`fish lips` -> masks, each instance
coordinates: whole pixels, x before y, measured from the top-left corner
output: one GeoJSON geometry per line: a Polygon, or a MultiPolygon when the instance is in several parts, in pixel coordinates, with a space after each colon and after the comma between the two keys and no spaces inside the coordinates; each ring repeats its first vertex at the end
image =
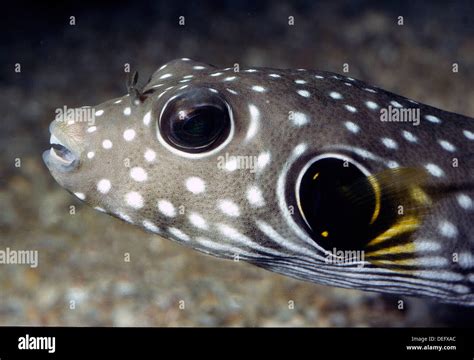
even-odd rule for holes
{"type": "Polygon", "coordinates": [[[51,136],[50,140],[51,148],[43,152],[42,157],[45,164],[52,173],[56,172],[65,173],[70,172],[76,169],[79,165],[80,161],[80,157],[79,153],[66,140],[62,140],[62,136],[60,134],[56,135],[50,125],[51,136]]]}

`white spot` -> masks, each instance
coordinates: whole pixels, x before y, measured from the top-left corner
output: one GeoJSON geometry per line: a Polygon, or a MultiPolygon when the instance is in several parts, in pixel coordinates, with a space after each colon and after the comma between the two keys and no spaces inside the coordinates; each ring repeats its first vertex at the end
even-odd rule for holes
{"type": "Polygon", "coordinates": [[[173,75],[170,73],[166,73],[159,77],[159,79],[165,79],[170,77],[173,75]]]}
{"type": "Polygon", "coordinates": [[[388,138],[382,138],[381,140],[382,142],[387,148],[392,149],[397,149],[398,147],[397,143],[392,139],[388,138]]]}
{"type": "Polygon", "coordinates": [[[463,130],[463,132],[464,136],[470,140],[474,140],[474,133],[470,131],[466,130],[463,130]]]}
{"type": "Polygon", "coordinates": [[[147,173],[143,168],[139,167],[133,167],[130,171],[130,175],[135,181],[140,182],[146,181],[148,177],[147,173]]]}
{"type": "Polygon", "coordinates": [[[180,230],[176,228],[172,227],[171,227],[167,229],[172,235],[179,239],[183,241],[189,241],[190,239],[190,237],[186,234],[180,230]]]}
{"type": "Polygon", "coordinates": [[[395,107],[400,108],[404,107],[403,106],[403,105],[396,101],[391,101],[390,104],[395,107]]]}
{"type": "Polygon", "coordinates": [[[358,148],[354,147],[349,147],[349,149],[353,150],[355,153],[361,157],[371,159],[369,160],[374,160],[381,159],[379,158],[371,152],[365,149],[358,148]]]}
{"type": "Polygon", "coordinates": [[[315,78],[320,79],[324,79],[324,77],[320,75],[315,75],[315,78]]]}
{"type": "MultiPolygon", "coordinates": [[[[99,110],[95,112],[95,116],[100,116],[104,114],[104,110],[99,110]]],[[[120,99],[119,101],[121,101],[120,99]]],[[[117,103],[116,101],[115,103],[117,103]]]]}
{"type": "Polygon", "coordinates": [[[144,115],[143,120],[144,125],[148,126],[150,124],[151,116],[151,111],[148,112],[144,115]]]}
{"type": "Polygon", "coordinates": [[[128,129],[124,131],[123,136],[126,141],[130,141],[134,139],[136,134],[135,130],[132,129],[128,129]]]}
{"type": "Polygon", "coordinates": [[[346,124],[345,125],[348,130],[355,134],[356,133],[358,133],[360,129],[358,125],[352,122],[348,121],[344,123],[346,124]]]}
{"type": "Polygon", "coordinates": [[[188,58],[181,58],[182,61],[190,61],[190,59],[188,58]]]}
{"type": "Polygon", "coordinates": [[[123,111],[123,114],[127,116],[129,116],[131,113],[131,108],[129,107],[125,107],[123,111]]]}
{"type": "Polygon", "coordinates": [[[191,79],[182,79],[184,80],[180,80],[179,83],[185,83],[191,81],[191,79]]]}
{"type": "Polygon", "coordinates": [[[202,70],[206,68],[204,66],[196,65],[198,66],[193,66],[193,69],[198,70],[202,70]]]}
{"type": "Polygon", "coordinates": [[[109,192],[111,188],[111,184],[110,180],[106,179],[101,179],[97,184],[97,190],[103,194],[105,194],[109,192]]]}
{"type": "Polygon", "coordinates": [[[143,197],[142,197],[140,193],[133,191],[132,192],[128,192],[125,196],[125,200],[128,206],[133,207],[131,208],[139,209],[143,207],[144,203],[143,197]]]}
{"type": "Polygon", "coordinates": [[[190,85],[184,85],[180,87],[179,86],[178,90],[181,90],[186,88],[190,85]]]}
{"type": "Polygon", "coordinates": [[[100,211],[100,212],[104,212],[105,214],[106,210],[104,208],[97,206],[95,207],[94,208],[94,209],[100,211]]]}
{"type": "Polygon", "coordinates": [[[238,163],[236,159],[236,158],[231,157],[233,158],[228,159],[225,164],[225,168],[226,170],[231,172],[234,171],[238,168],[238,163]]]}
{"type": "Polygon", "coordinates": [[[235,91],[231,89],[227,88],[226,89],[227,91],[235,95],[239,94],[235,91]]]}
{"type": "Polygon", "coordinates": [[[92,159],[95,155],[96,154],[92,151],[91,151],[87,153],[87,158],[92,159]]]}
{"type": "Polygon", "coordinates": [[[232,81],[236,79],[236,77],[234,76],[230,76],[232,77],[227,77],[222,80],[224,81],[232,81]]]}
{"type": "Polygon", "coordinates": [[[218,203],[218,207],[224,214],[232,217],[236,217],[240,216],[240,212],[239,208],[234,202],[230,200],[225,199],[223,200],[219,200],[218,203]]]}
{"type": "Polygon", "coordinates": [[[130,223],[134,223],[133,222],[130,216],[122,212],[117,212],[116,215],[123,220],[130,223]]]}
{"type": "Polygon", "coordinates": [[[165,84],[155,84],[157,85],[153,85],[152,88],[157,88],[162,86],[165,84]]]}
{"type": "Polygon", "coordinates": [[[218,72],[216,73],[210,74],[211,77],[215,77],[219,76],[223,74],[222,72],[218,72]]]}
{"type": "Polygon", "coordinates": [[[247,190],[247,191],[246,195],[249,202],[253,207],[261,207],[265,205],[265,203],[261,190],[256,186],[250,186],[247,190]]]}
{"type": "Polygon", "coordinates": [[[270,77],[276,78],[280,78],[281,76],[277,74],[271,73],[273,74],[269,74],[270,77]]]}
{"type": "Polygon", "coordinates": [[[158,70],[159,71],[167,67],[168,64],[165,64],[161,66],[158,70]]]}
{"type": "Polygon", "coordinates": [[[94,132],[98,129],[97,128],[96,126],[92,126],[87,128],[87,132],[90,133],[94,132]]]}
{"type": "Polygon", "coordinates": [[[441,246],[439,242],[428,240],[416,240],[415,243],[416,250],[420,252],[436,252],[440,250],[441,246]]]}
{"type": "Polygon", "coordinates": [[[116,100],[114,103],[114,104],[118,104],[122,102],[122,99],[118,99],[120,100],[116,100]]]}
{"type": "Polygon", "coordinates": [[[329,95],[332,99],[337,99],[335,100],[341,99],[344,97],[339,93],[334,91],[332,92],[330,92],[329,95]]]}
{"type": "Polygon", "coordinates": [[[467,210],[471,210],[473,207],[473,201],[468,195],[464,194],[458,194],[457,196],[457,200],[459,204],[463,209],[467,210]]]}
{"type": "Polygon", "coordinates": [[[151,150],[152,149],[147,149],[144,154],[144,158],[149,162],[153,162],[155,160],[156,156],[156,155],[155,151],[151,150]]]}
{"type": "Polygon", "coordinates": [[[387,164],[388,167],[393,169],[396,168],[400,167],[398,163],[395,161],[388,161],[387,164]]]}
{"type": "Polygon", "coordinates": [[[458,258],[458,262],[461,267],[465,269],[472,268],[474,267],[474,258],[473,254],[466,252],[462,252],[464,253],[460,253],[458,258]]]}
{"type": "Polygon", "coordinates": [[[298,84],[306,84],[307,82],[307,81],[299,79],[295,80],[295,83],[298,84]]]}
{"type": "Polygon", "coordinates": [[[377,91],[373,89],[369,88],[366,88],[362,89],[368,92],[375,93],[377,93],[377,91]]]}
{"type": "Polygon", "coordinates": [[[176,216],[176,212],[175,208],[172,203],[167,200],[159,200],[158,203],[158,208],[165,216],[172,217],[176,216]]]}
{"type": "Polygon", "coordinates": [[[244,72],[249,72],[250,73],[257,72],[257,70],[255,69],[246,69],[248,70],[244,70],[244,72]]]}
{"type": "Polygon", "coordinates": [[[190,74],[188,75],[183,76],[184,80],[185,79],[193,78],[195,76],[191,74],[190,74]]]}
{"type": "Polygon", "coordinates": [[[310,93],[306,90],[298,90],[297,92],[299,95],[307,98],[310,97],[310,93]]]}
{"type": "Polygon", "coordinates": [[[148,220],[143,220],[142,225],[148,230],[154,233],[159,233],[160,231],[158,227],[155,224],[148,220]]]}
{"type": "Polygon", "coordinates": [[[295,157],[299,156],[306,151],[307,147],[308,146],[304,143],[300,143],[294,148],[292,152],[295,157]]]}
{"type": "Polygon", "coordinates": [[[450,222],[445,220],[445,221],[440,222],[438,225],[438,227],[440,234],[444,236],[449,238],[453,238],[457,236],[458,232],[458,231],[455,225],[450,222]]]}
{"type": "Polygon", "coordinates": [[[300,126],[306,125],[309,121],[309,119],[307,115],[303,113],[299,112],[294,112],[291,116],[292,121],[294,125],[299,127],[300,126]]]}
{"type": "Polygon", "coordinates": [[[217,224],[218,228],[221,233],[225,236],[235,241],[239,241],[244,243],[248,243],[250,239],[246,236],[243,234],[239,232],[234,228],[224,224],[217,224]]]}
{"type": "Polygon", "coordinates": [[[347,104],[343,106],[348,110],[348,111],[353,113],[357,112],[357,110],[354,106],[348,105],[347,104]]]}
{"type": "Polygon", "coordinates": [[[191,192],[195,194],[197,194],[201,193],[205,191],[205,183],[201,178],[197,177],[189,177],[185,182],[186,188],[191,192]]]}
{"type": "Polygon", "coordinates": [[[102,143],[102,147],[105,149],[111,149],[113,145],[111,141],[109,139],[105,139],[102,143]]]}
{"type": "Polygon", "coordinates": [[[441,120],[437,117],[433,115],[425,115],[425,119],[433,123],[441,123],[441,120]]]}
{"type": "Polygon", "coordinates": [[[438,166],[434,164],[430,163],[426,165],[425,166],[425,167],[429,173],[433,176],[438,177],[440,177],[444,175],[444,171],[438,166]]]}
{"type": "Polygon", "coordinates": [[[200,215],[196,213],[191,213],[188,218],[191,223],[192,224],[196,227],[203,230],[208,230],[208,225],[204,218],[200,215]]]}
{"type": "Polygon", "coordinates": [[[372,101],[366,101],[365,103],[368,108],[372,110],[375,110],[379,108],[379,105],[376,103],[372,101]]]}
{"type": "Polygon", "coordinates": [[[260,118],[260,112],[258,108],[254,105],[253,104],[249,104],[250,120],[250,122],[248,130],[245,139],[247,141],[254,137],[258,131],[260,118]]]}
{"type": "Polygon", "coordinates": [[[269,152],[262,152],[264,153],[260,153],[257,158],[257,165],[259,169],[260,170],[264,169],[269,163],[271,158],[271,156],[269,152]]]}
{"type": "Polygon", "coordinates": [[[456,151],[456,147],[449,142],[445,140],[440,140],[438,141],[441,146],[441,147],[447,151],[452,152],[456,151]]]}
{"type": "Polygon", "coordinates": [[[417,137],[410,132],[405,130],[402,133],[403,137],[408,141],[414,143],[416,143],[418,141],[417,137]]]}
{"type": "Polygon", "coordinates": [[[254,85],[253,87],[252,85],[252,90],[258,92],[264,92],[267,90],[263,87],[258,85],[254,85]]]}
{"type": "Polygon", "coordinates": [[[85,194],[80,192],[74,192],[74,195],[81,200],[85,200],[85,194]]]}

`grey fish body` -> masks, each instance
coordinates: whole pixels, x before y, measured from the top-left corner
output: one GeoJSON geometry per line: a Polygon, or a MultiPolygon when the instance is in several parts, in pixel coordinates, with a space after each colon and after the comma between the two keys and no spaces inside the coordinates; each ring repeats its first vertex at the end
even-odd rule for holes
{"type": "MultiPolygon", "coordinates": [[[[447,302],[473,305],[474,267],[474,192],[470,186],[473,181],[474,119],[434,108],[368,85],[360,81],[328,72],[258,68],[233,71],[183,59],[170,62],[155,72],[143,90],[104,103],[94,108],[95,123],[55,121],[50,125],[54,150],[47,150],[42,157],[57,182],[93,207],[202,252],[229,259],[238,258],[275,272],[316,283],[380,292],[431,297],[447,302]],[[356,249],[365,253],[365,258],[354,261],[333,261],[339,244],[351,242],[347,237],[331,243],[332,230],[316,234],[307,214],[302,183],[312,166],[329,158],[352,164],[354,173],[359,171],[377,183],[370,195],[353,194],[359,185],[329,189],[343,200],[348,192],[348,204],[364,204],[380,190],[378,201],[370,205],[372,219],[367,231],[371,237],[356,249]],[[168,136],[168,123],[180,125],[180,117],[190,119],[201,114],[194,109],[204,109],[204,113],[218,128],[224,112],[227,120],[209,150],[203,151],[204,145],[188,149],[168,136]],[[381,121],[381,110],[390,108],[419,110],[418,122],[381,121]],[[404,177],[396,169],[414,169],[427,176],[424,181],[387,181],[386,173],[404,177]],[[415,192],[423,194],[406,201],[400,209],[398,199],[415,192]],[[391,202],[400,217],[388,215],[386,201],[391,202]],[[430,194],[430,188],[452,189],[430,194]]],[[[205,127],[192,130],[185,134],[190,142],[200,141],[195,135],[214,131],[205,127]]],[[[347,225],[335,219],[333,229],[337,232],[347,225]]],[[[315,209],[325,216],[324,208],[316,204],[315,209]]],[[[316,192],[317,197],[323,200],[325,194],[316,192]]],[[[323,190],[331,184],[330,178],[324,184],[323,190]]]]}

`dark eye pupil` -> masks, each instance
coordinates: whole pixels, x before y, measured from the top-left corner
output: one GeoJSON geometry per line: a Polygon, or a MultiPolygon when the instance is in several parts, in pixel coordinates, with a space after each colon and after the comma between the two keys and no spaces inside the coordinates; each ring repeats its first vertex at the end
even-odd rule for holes
{"type": "Polygon", "coordinates": [[[189,114],[179,113],[177,119],[171,122],[170,140],[179,146],[194,148],[197,148],[209,145],[216,140],[222,129],[222,124],[219,120],[223,113],[219,109],[207,106],[195,110],[189,114]]]}
{"type": "Polygon", "coordinates": [[[193,153],[201,153],[217,147],[223,142],[229,133],[231,124],[230,120],[229,111],[225,103],[220,97],[205,90],[207,89],[197,89],[186,93],[182,94],[169,104],[164,111],[160,119],[159,130],[164,140],[174,147],[182,151],[193,153]]]}
{"type": "Polygon", "coordinates": [[[309,167],[302,177],[299,193],[301,212],[316,242],[329,251],[335,248],[343,250],[355,250],[362,249],[369,239],[368,232],[369,224],[374,213],[375,203],[373,190],[365,175],[354,165],[346,161],[335,158],[328,158],[317,161],[309,167]]]}

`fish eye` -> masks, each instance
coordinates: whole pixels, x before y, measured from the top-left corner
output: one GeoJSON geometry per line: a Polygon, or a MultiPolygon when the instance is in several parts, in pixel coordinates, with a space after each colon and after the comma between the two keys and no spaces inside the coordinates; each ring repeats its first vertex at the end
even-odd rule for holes
{"type": "Polygon", "coordinates": [[[159,118],[158,126],[159,134],[168,145],[177,150],[190,154],[199,154],[208,152],[220,146],[229,136],[232,127],[230,109],[225,100],[217,94],[203,88],[190,90],[180,94],[170,99],[164,107],[159,118]]]}
{"type": "Polygon", "coordinates": [[[339,156],[319,156],[305,166],[300,174],[296,191],[298,208],[309,233],[315,242],[326,250],[331,250],[335,248],[342,250],[362,250],[370,239],[371,224],[377,216],[380,206],[376,184],[371,183],[368,171],[352,159],[339,156]]]}

